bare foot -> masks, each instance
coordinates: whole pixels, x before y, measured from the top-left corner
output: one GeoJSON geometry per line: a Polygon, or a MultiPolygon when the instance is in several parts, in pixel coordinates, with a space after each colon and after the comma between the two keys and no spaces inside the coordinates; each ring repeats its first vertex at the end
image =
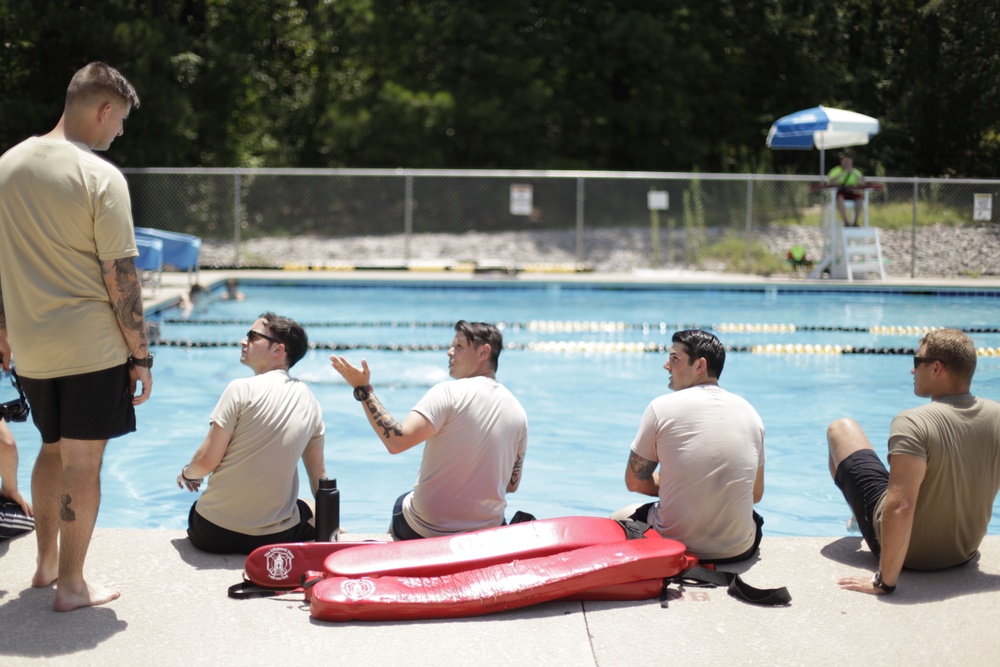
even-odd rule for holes
{"type": "Polygon", "coordinates": [[[57,581],[58,573],[58,566],[52,567],[43,566],[40,562],[31,581],[31,586],[35,588],[44,588],[50,586],[57,581]]]}
{"type": "Polygon", "coordinates": [[[100,586],[94,586],[84,583],[84,589],[79,592],[66,590],[62,587],[57,587],[56,595],[53,605],[55,611],[63,612],[85,607],[96,606],[107,603],[120,597],[120,591],[100,586]]]}

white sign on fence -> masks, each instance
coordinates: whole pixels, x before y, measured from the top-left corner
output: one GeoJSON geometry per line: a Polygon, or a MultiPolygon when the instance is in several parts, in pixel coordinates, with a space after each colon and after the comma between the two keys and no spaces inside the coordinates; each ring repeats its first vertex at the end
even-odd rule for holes
{"type": "Polygon", "coordinates": [[[665,191],[649,191],[647,195],[648,210],[668,210],[669,206],[669,193],[665,191]]]}
{"type": "Polygon", "coordinates": [[[984,194],[976,193],[974,196],[974,221],[992,221],[992,194],[984,194]]]}
{"type": "Polygon", "coordinates": [[[532,198],[533,200],[533,187],[530,185],[522,185],[512,184],[510,187],[510,214],[515,215],[531,215],[533,207],[532,198]]]}

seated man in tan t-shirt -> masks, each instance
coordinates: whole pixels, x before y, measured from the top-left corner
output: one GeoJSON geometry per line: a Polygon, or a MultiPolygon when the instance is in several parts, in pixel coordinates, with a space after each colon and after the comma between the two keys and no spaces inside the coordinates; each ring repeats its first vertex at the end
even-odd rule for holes
{"type": "Polygon", "coordinates": [[[323,416],[318,402],[306,384],[289,376],[288,369],[304,356],[309,344],[303,328],[292,319],[264,312],[253,325],[241,343],[241,362],[254,370],[254,377],[237,379],[229,384],[212,413],[209,434],[177,478],[178,486],[197,492],[204,477],[210,475],[205,493],[192,505],[189,515],[188,537],[201,550],[217,553],[249,553],[262,545],[315,540],[313,503],[299,498],[298,461],[303,460],[314,499],[320,478],[325,477],[323,416]]]}
{"type": "Polygon", "coordinates": [[[881,462],[858,423],[847,418],[834,421],[827,429],[830,471],[855,515],[864,539],[880,564],[872,579],[851,577],[839,580],[841,588],[878,595],[893,593],[903,568],[942,569],[965,563],[974,557],[987,530],[1000,483],[1000,404],[971,395],[970,389],[977,362],[976,346],[966,334],[954,329],[938,329],[925,335],[913,360],[914,394],[932,399],[930,403],[900,412],[892,421],[888,445],[891,474],[881,462]]]}

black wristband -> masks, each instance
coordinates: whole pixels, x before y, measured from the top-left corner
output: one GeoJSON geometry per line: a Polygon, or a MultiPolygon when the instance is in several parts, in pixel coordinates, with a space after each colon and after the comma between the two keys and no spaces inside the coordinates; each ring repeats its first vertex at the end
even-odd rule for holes
{"type": "Polygon", "coordinates": [[[373,389],[371,385],[363,385],[354,388],[353,393],[355,399],[359,401],[363,401],[367,399],[373,393],[373,389]]]}
{"type": "Polygon", "coordinates": [[[896,590],[896,586],[890,586],[882,580],[882,576],[880,571],[877,571],[873,577],[871,583],[876,587],[882,590],[887,594],[891,594],[896,590]]]}
{"type": "Polygon", "coordinates": [[[184,474],[188,467],[186,464],[182,469],[181,474],[182,479],[187,482],[196,482],[200,480],[197,478],[193,479],[189,478],[184,474]]]}
{"type": "Polygon", "coordinates": [[[128,364],[130,368],[137,367],[142,367],[150,369],[153,367],[153,356],[151,352],[147,357],[141,358],[135,358],[131,353],[128,358],[128,364]]]}

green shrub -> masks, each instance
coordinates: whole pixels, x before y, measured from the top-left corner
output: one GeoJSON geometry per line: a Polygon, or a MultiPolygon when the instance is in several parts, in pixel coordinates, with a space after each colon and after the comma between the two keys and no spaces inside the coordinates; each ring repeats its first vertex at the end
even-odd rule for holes
{"type": "Polygon", "coordinates": [[[721,270],[762,275],[790,273],[792,270],[785,258],[777,256],[768,250],[764,244],[755,240],[749,244],[749,260],[745,239],[739,236],[729,235],[706,246],[698,254],[698,264],[703,268],[714,268],[708,265],[722,264],[721,270]]]}

